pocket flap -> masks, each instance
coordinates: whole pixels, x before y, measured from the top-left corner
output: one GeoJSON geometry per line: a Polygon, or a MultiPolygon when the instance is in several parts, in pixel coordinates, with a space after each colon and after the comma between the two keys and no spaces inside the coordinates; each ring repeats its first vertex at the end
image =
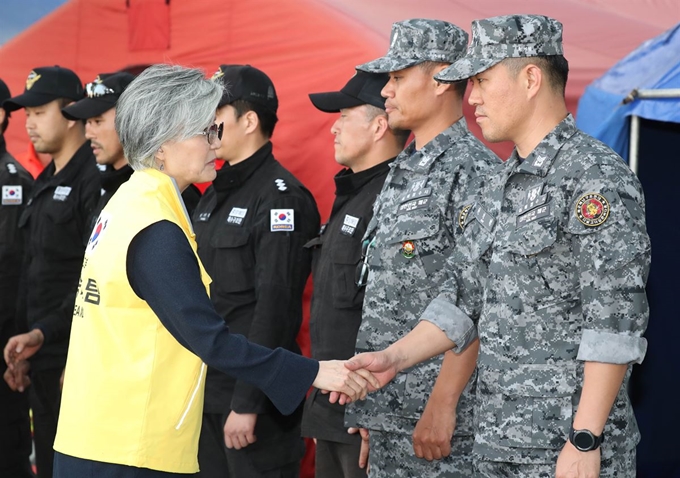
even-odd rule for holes
{"type": "Polygon", "coordinates": [[[428,212],[417,214],[414,213],[420,211],[416,211],[411,214],[403,214],[399,216],[399,219],[393,230],[387,237],[387,243],[392,244],[402,242],[409,240],[418,240],[436,235],[440,229],[440,219],[439,212],[428,212]]]}
{"type": "Polygon", "coordinates": [[[358,241],[336,241],[336,242],[332,251],[332,259],[334,263],[355,265],[361,260],[361,243],[358,241]]]}
{"type": "Polygon", "coordinates": [[[532,255],[537,254],[548,248],[554,244],[557,238],[557,230],[558,222],[555,217],[550,216],[530,222],[516,229],[507,236],[506,243],[503,248],[509,251],[523,255],[532,255]]]}
{"type": "Polygon", "coordinates": [[[250,236],[250,233],[246,230],[239,228],[231,227],[227,234],[224,230],[220,231],[213,235],[210,242],[212,247],[219,248],[234,248],[243,246],[247,244],[250,236]]]}
{"type": "Polygon", "coordinates": [[[541,364],[522,364],[503,371],[500,375],[499,383],[503,394],[528,397],[552,397],[569,396],[573,394],[577,386],[576,373],[576,364],[553,365],[541,364]]]}

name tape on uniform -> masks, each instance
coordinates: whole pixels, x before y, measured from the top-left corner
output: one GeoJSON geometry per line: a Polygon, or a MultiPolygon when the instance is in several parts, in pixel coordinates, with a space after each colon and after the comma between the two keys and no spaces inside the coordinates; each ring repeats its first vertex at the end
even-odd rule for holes
{"type": "Polygon", "coordinates": [[[53,199],[57,201],[65,201],[69,195],[72,189],[71,187],[67,186],[57,186],[54,191],[53,199]]]}
{"type": "Polygon", "coordinates": [[[233,207],[231,210],[227,219],[227,223],[241,226],[247,213],[247,209],[245,208],[233,207]]]}

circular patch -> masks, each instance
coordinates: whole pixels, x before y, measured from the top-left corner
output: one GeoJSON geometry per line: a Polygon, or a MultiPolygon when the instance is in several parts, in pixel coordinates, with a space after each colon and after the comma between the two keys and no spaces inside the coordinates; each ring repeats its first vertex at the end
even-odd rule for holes
{"type": "Polygon", "coordinates": [[[409,259],[413,257],[415,253],[415,246],[413,242],[411,241],[404,241],[402,244],[402,254],[405,258],[409,258],[409,259]]]}
{"type": "Polygon", "coordinates": [[[580,197],[576,205],[575,213],[580,222],[589,227],[594,227],[603,224],[608,218],[610,211],[610,204],[604,196],[598,193],[589,193],[580,197]]]}
{"type": "Polygon", "coordinates": [[[465,229],[466,220],[472,207],[472,204],[463,207],[459,215],[458,223],[461,229],[465,229]]]}

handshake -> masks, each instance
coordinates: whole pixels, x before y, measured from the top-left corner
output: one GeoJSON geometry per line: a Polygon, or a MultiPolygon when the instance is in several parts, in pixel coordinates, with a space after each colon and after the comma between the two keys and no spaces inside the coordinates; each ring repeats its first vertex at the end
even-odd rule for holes
{"type": "Polygon", "coordinates": [[[368,393],[380,389],[392,380],[400,370],[399,361],[395,355],[391,354],[389,348],[382,351],[359,354],[346,361],[335,360],[319,362],[319,371],[312,385],[325,393],[331,393],[329,399],[331,403],[338,403],[342,405],[358,400],[364,399],[368,393]]]}

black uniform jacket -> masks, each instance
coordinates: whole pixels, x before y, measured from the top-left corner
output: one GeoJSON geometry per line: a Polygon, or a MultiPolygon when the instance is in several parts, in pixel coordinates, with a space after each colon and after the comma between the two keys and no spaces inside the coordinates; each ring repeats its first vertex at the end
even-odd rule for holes
{"type": "Polygon", "coordinates": [[[130,178],[134,171],[127,163],[122,167],[117,170],[107,165],[106,170],[101,173],[101,195],[96,205],[91,214],[88,227],[85,232],[85,241],[87,242],[96,223],[98,216],[120,186],[130,178]]]}
{"type": "Polygon", "coordinates": [[[87,140],[77,151],[65,167],[56,174],[54,162],[50,163],[36,180],[32,194],[20,218],[19,225],[26,235],[25,261],[17,310],[18,317],[29,329],[40,328],[45,336],[45,343],[31,360],[32,370],[64,367],[74,303],[74,292],[77,288],[85,249],[83,238],[88,228],[91,214],[100,196],[101,185],[100,173],[91,150],[90,144],[87,140]]]}
{"type": "MultiPolygon", "coordinates": [[[[362,239],[373,213],[373,204],[384,183],[392,159],[355,174],[345,169],[335,176],[336,196],[329,221],[321,230],[319,235],[305,246],[313,251],[313,281],[314,289],[311,308],[310,329],[312,357],[319,360],[348,359],[354,355],[357,333],[360,325],[364,288],[356,285],[356,274],[362,251],[362,239]]],[[[314,389],[306,401],[302,427],[303,435],[342,443],[352,443],[358,437],[347,433],[344,424],[344,406],[329,403],[327,396],[314,389]]]]}
{"type": "MultiPolygon", "coordinates": [[[[0,203],[0,337],[6,338],[17,333],[15,322],[17,297],[24,245],[24,239],[20,233],[18,226],[20,216],[30,195],[33,184],[33,178],[6,150],[4,138],[0,134],[0,186],[2,199],[0,203]]],[[[2,348],[6,342],[2,342],[2,348]]]]}
{"type": "MultiPolygon", "coordinates": [[[[296,338],[302,319],[302,294],[311,266],[311,254],[302,246],[317,233],[320,220],[314,199],[309,191],[272,156],[272,143],[267,143],[249,158],[233,166],[226,164],[218,173],[213,185],[206,190],[193,215],[200,259],[212,279],[211,298],[217,311],[229,325],[231,332],[246,335],[250,341],[272,348],[280,347],[300,353],[296,338]]],[[[274,407],[262,392],[243,382],[239,382],[209,368],[206,385],[205,411],[209,413],[226,413],[230,410],[240,413],[274,413],[274,407]]]]}

